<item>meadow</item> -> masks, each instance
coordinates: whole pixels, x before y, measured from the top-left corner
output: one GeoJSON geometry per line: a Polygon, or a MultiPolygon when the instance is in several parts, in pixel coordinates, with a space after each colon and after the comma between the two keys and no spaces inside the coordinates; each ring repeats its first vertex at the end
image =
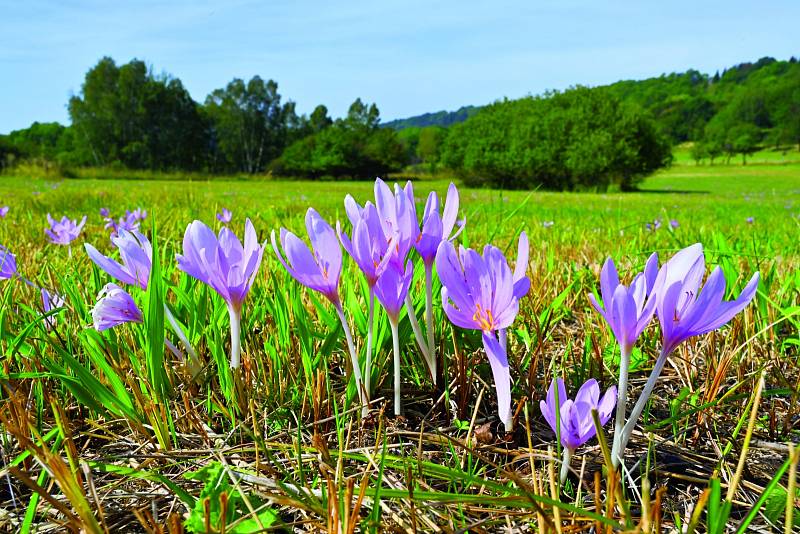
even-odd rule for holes
{"type": "MultiPolygon", "coordinates": [[[[487,242],[499,247],[513,265],[521,231],[530,239],[530,256],[526,272],[532,285],[508,334],[514,426],[508,434],[500,423],[492,373],[478,333],[453,326],[434,297],[433,322],[442,368],[434,386],[405,313],[399,321],[403,414],[396,418],[392,409],[392,339],[388,317],[378,308],[375,319],[372,405],[362,414],[341,325],[326,299],[297,283],[278,261],[269,243],[270,232],[285,227],[305,239],[304,216],[311,205],[335,228],[337,220],[350,230],[342,199],[350,193],[360,204],[374,196],[372,182],[70,179],[43,178],[35,172],[0,176],[0,204],[11,208],[0,222],[0,243],[16,255],[18,279],[0,280],[0,346],[3,353],[1,414],[3,455],[0,524],[9,531],[212,532],[302,531],[343,532],[476,532],[683,531],[721,532],[784,528],[800,516],[794,509],[798,401],[800,163],[753,158],[747,165],[696,165],[680,154],[672,168],[656,173],[635,193],[551,193],[459,188],[464,230],[455,242],[481,251],[487,242]],[[621,354],[612,333],[587,297],[600,291],[600,266],[610,256],[627,284],[655,251],[662,261],[692,243],[703,243],[707,266],[722,266],[729,299],[738,294],[756,270],[762,275],[754,301],[721,330],[689,340],[672,354],[627,448],[622,477],[609,468],[608,450],[595,439],[576,450],[566,482],[558,483],[562,449],[538,407],[554,377],[562,377],[571,393],[591,377],[605,390],[616,383],[621,354]],[[263,262],[242,308],[242,367],[234,372],[228,367],[228,315],[224,301],[207,286],[177,269],[186,225],[198,218],[217,232],[223,225],[214,217],[223,207],[232,210],[231,230],[241,237],[248,217],[265,246],[263,262]],[[129,291],[145,314],[143,324],[126,324],[97,333],[90,312],[109,276],[92,263],[82,245],[88,242],[107,255],[114,251],[100,209],[107,208],[117,217],[139,206],[148,212],[140,227],[153,243],[153,278],[147,291],[129,291]],[[79,238],[68,247],[48,243],[46,214],[88,220],[79,238]],[[165,302],[195,349],[202,368],[196,375],[163,345],[165,338],[185,352],[163,312],[165,302]],[[43,314],[39,287],[64,295],[65,304],[43,314]]],[[[339,293],[360,354],[364,355],[367,329],[366,282],[346,253],[339,293]]],[[[632,353],[631,390],[640,391],[659,351],[659,328],[651,324],[632,353]]],[[[419,318],[425,314],[425,282],[418,255],[410,292],[419,318]]],[[[420,179],[413,184],[419,213],[430,190],[444,197],[449,181],[420,179]]]]}

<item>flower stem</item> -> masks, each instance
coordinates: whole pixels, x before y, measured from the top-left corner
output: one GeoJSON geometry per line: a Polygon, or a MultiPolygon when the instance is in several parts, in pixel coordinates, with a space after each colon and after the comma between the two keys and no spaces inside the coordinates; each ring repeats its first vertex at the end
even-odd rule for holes
{"type": "Polygon", "coordinates": [[[416,341],[427,363],[430,361],[428,348],[416,316],[410,293],[408,293],[405,299],[406,309],[412,329],[415,335],[416,341]]]}
{"type": "Polygon", "coordinates": [[[240,343],[241,314],[240,310],[236,309],[233,305],[228,305],[228,309],[230,320],[231,344],[230,366],[232,369],[236,369],[240,367],[241,344],[240,343]]]}
{"type": "Polygon", "coordinates": [[[372,349],[374,324],[374,313],[375,303],[374,288],[370,286],[369,291],[368,316],[367,345],[366,354],[366,363],[364,377],[366,394],[371,397],[371,376],[372,354],[372,349]]]}
{"type": "Polygon", "coordinates": [[[435,345],[435,327],[433,317],[433,298],[432,293],[433,283],[432,272],[433,264],[425,263],[426,289],[426,322],[428,353],[428,363],[434,385],[436,385],[437,377],[437,359],[435,345]]]}
{"type": "Polygon", "coordinates": [[[188,361],[189,369],[193,377],[197,376],[202,369],[200,362],[195,350],[189,341],[185,333],[173,315],[170,309],[165,302],[164,307],[165,315],[174,332],[185,346],[189,356],[188,361]]]}
{"type": "Polygon", "coordinates": [[[362,413],[366,415],[368,408],[368,400],[366,396],[362,381],[362,376],[351,332],[342,308],[341,303],[336,303],[335,307],[343,328],[351,358],[356,385],[362,407],[362,413]]]}
{"type": "Polygon", "coordinates": [[[630,349],[620,346],[621,353],[620,362],[619,383],[618,383],[616,411],[614,425],[614,433],[611,457],[614,468],[618,467],[621,461],[620,447],[622,440],[623,429],[625,421],[627,398],[628,374],[630,363],[630,349]]]}
{"type": "Polygon", "coordinates": [[[646,404],[665,365],[669,352],[662,351],[659,356],[646,384],[625,425],[622,432],[618,453],[620,459],[624,454],[625,449],[636,425],[638,419],[643,411],[646,404]]]}
{"type": "Polygon", "coordinates": [[[394,383],[394,407],[395,415],[398,416],[401,414],[401,406],[400,387],[401,383],[400,368],[400,351],[399,344],[398,321],[390,317],[389,321],[391,327],[393,342],[394,383]]]}
{"type": "Polygon", "coordinates": [[[562,462],[560,473],[560,483],[563,485],[567,478],[570,466],[570,462],[573,451],[570,447],[563,447],[562,462]]]}

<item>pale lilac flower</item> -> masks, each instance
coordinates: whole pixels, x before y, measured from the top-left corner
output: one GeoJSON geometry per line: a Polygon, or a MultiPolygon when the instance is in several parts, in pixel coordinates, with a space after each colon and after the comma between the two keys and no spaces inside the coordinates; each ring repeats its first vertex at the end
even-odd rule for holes
{"type": "MultiPolygon", "coordinates": [[[[52,310],[63,307],[65,304],[64,298],[56,292],[50,292],[42,287],[41,292],[43,314],[46,314],[52,310]]],[[[46,328],[50,330],[54,328],[56,324],[56,320],[55,316],[49,316],[44,319],[46,328]]]]}
{"type": "Polygon", "coordinates": [[[220,213],[216,213],[216,218],[221,222],[225,224],[227,224],[231,222],[232,216],[232,212],[226,208],[223,208],[220,213]]]}
{"type": "Polygon", "coordinates": [[[453,240],[463,231],[465,220],[457,221],[459,202],[459,194],[455,185],[450,182],[442,214],[439,214],[439,199],[436,191],[431,191],[428,196],[424,210],[421,229],[415,241],[414,246],[426,265],[431,265],[434,261],[439,244],[444,240],[453,240]],[[458,221],[458,228],[452,233],[458,221]]]}
{"type": "Polygon", "coordinates": [[[746,222],[749,224],[753,224],[754,222],[754,217],[750,216],[746,218],[746,222]]]}
{"type": "Polygon", "coordinates": [[[130,295],[121,288],[115,284],[109,283],[102,289],[98,295],[98,301],[92,311],[92,315],[95,329],[99,331],[103,331],[121,324],[132,322],[143,323],[143,317],[141,312],[130,295]]]}
{"type": "Polygon", "coordinates": [[[644,272],[637,275],[629,287],[620,284],[619,277],[613,260],[609,257],[603,265],[600,278],[602,307],[593,294],[588,295],[592,305],[603,317],[611,328],[624,354],[629,354],[635,342],[649,323],[655,311],[656,305],[656,298],[651,297],[658,272],[658,256],[654,252],[647,261],[644,272]]]}
{"type": "Polygon", "coordinates": [[[571,456],[576,449],[596,435],[596,430],[592,410],[597,411],[600,425],[604,426],[609,420],[616,401],[616,388],[612,385],[600,399],[600,387],[595,379],[591,379],[583,384],[576,395],[574,401],[568,398],[563,379],[559,378],[551,383],[545,400],[540,401],[540,409],[546,420],[564,447],[561,474],[562,483],[566,480],[571,456]]]}
{"type": "Polygon", "coordinates": [[[99,213],[103,218],[109,217],[110,213],[109,209],[106,207],[102,207],[101,209],[100,207],[99,213]]]}
{"type": "Polygon", "coordinates": [[[0,279],[12,279],[16,274],[17,267],[15,255],[8,251],[9,250],[0,244],[0,279]]]}
{"type": "Polygon", "coordinates": [[[2,206],[4,207],[0,207],[0,218],[5,218],[10,209],[9,206],[2,206]]]}
{"type": "Polygon", "coordinates": [[[416,241],[420,232],[418,224],[412,184],[409,180],[403,190],[396,183],[394,195],[387,185],[380,179],[376,179],[374,189],[376,205],[384,235],[387,240],[394,240],[395,250],[391,260],[397,268],[402,270],[408,253],[416,241]]]}
{"type": "Polygon", "coordinates": [[[334,230],[313,208],[309,208],[305,219],[307,232],[311,243],[311,249],[294,234],[284,228],[280,228],[280,242],[287,259],[280,253],[274,229],[271,234],[272,246],[280,262],[299,283],[324,295],[334,305],[345,333],[357,389],[364,411],[367,410],[368,398],[362,383],[362,377],[357,354],[350,330],[339,297],[338,288],[342,265],[342,255],[340,245],[334,230]]]}
{"type": "Polygon", "coordinates": [[[669,224],[672,229],[676,229],[680,226],[679,222],[675,219],[671,219],[669,224]]]}
{"type": "Polygon", "coordinates": [[[183,254],[176,254],[179,269],[210,286],[225,300],[229,313],[231,324],[231,368],[238,368],[240,364],[240,329],[242,304],[250,289],[257,273],[263,256],[263,246],[259,243],[252,222],[247,218],[245,225],[244,245],[229,228],[223,226],[218,236],[205,224],[196,220],[189,224],[184,234],[183,247],[183,254]]]}
{"type": "Polygon", "coordinates": [[[498,400],[499,417],[509,431],[511,427],[511,392],[509,367],[505,347],[498,341],[495,331],[507,329],[513,322],[518,312],[518,299],[516,295],[514,277],[502,252],[491,245],[485,246],[483,257],[473,250],[460,247],[458,254],[450,241],[442,241],[436,256],[436,269],[442,284],[442,305],[449,320],[458,327],[482,331],[484,347],[492,369],[498,400]]]}
{"type": "Polygon", "coordinates": [[[68,245],[79,236],[85,224],[87,218],[85,215],[79,223],[65,216],[59,221],[54,220],[48,212],[47,219],[51,227],[44,230],[49,238],[51,243],[62,245],[68,245]]]}
{"type": "Polygon", "coordinates": [[[563,446],[574,450],[585,443],[597,434],[591,412],[596,409],[602,427],[606,424],[610,418],[616,402],[616,386],[609,387],[601,400],[599,386],[597,380],[591,379],[582,385],[575,397],[574,401],[568,397],[563,379],[559,378],[551,383],[545,400],[540,400],[540,410],[553,431],[560,435],[560,441],[563,446]],[[560,416],[560,424],[557,429],[556,405],[560,416]],[[556,383],[558,390],[558,402],[556,402],[556,383]]]}
{"type": "Polygon", "coordinates": [[[352,239],[341,229],[341,225],[337,221],[337,234],[342,245],[355,262],[366,277],[368,285],[373,289],[377,280],[386,269],[393,249],[393,240],[387,240],[384,235],[377,209],[368,201],[362,209],[349,194],[345,200],[346,211],[352,225],[352,239]]]}
{"type": "Polygon", "coordinates": [[[285,260],[279,249],[274,230],[271,235],[273,248],[279,260],[291,275],[299,282],[305,286],[321,293],[335,305],[340,305],[338,287],[342,264],[341,248],[333,229],[313,208],[309,208],[305,219],[308,235],[311,242],[313,251],[293,233],[283,228],[280,229],[280,244],[286,255],[285,260]]]}
{"type": "Polygon", "coordinates": [[[544,228],[550,228],[554,226],[554,221],[552,220],[548,221],[543,221],[543,223],[542,224],[544,228]]]}
{"type": "Polygon", "coordinates": [[[375,287],[375,295],[386,311],[391,322],[399,323],[399,315],[402,308],[411,283],[413,279],[413,263],[410,259],[403,270],[398,269],[395,265],[390,265],[377,280],[375,287]]]}
{"type": "Polygon", "coordinates": [[[97,266],[121,283],[137,285],[143,289],[147,289],[152,263],[152,248],[150,243],[144,235],[137,231],[130,232],[120,229],[117,235],[111,238],[112,242],[119,250],[121,263],[99,253],[95,247],[88,243],[84,245],[88,255],[97,266]]]}

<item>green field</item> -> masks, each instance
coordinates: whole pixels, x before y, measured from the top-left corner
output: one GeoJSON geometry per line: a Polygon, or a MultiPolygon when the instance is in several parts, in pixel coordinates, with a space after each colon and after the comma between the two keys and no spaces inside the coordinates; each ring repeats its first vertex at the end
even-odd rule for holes
{"type": "MultiPolygon", "coordinates": [[[[379,314],[373,375],[378,401],[367,419],[361,419],[341,329],[331,308],[320,297],[296,283],[282,268],[269,245],[253,289],[245,302],[242,332],[244,375],[233,377],[227,367],[228,317],[220,297],[178,270],[174,259],[187,224],[197,218],[219,230],[215,214],[225,206],[233,211],[232,229],[241,236],[246,216],[252,220],[262,242],[283,226],[304,237],[303,215],[310,205],[332,224],[347,221],[342,201],[349,192],[361,203],[372,197],[372,182],[89,180],[0,175],[0,204],[12,207],[0,224],[0,243],[16,254],[19,273],[36,285],[64,293],[67,301],[49,332],[39,316],[39,292],[20,281],[0,281],[0,346],[3,352],[3,447],[18,506],[6,505],[0,521],[17,529],[34,524],[56,526],[72,509],[78,524],[92,524],[80,511],[99,509],[109,530],[181,523],[190,510],[202,524],[204,497],[225,491],[233,504],[228,521],[246,517],[311,530],[328,528],[332,510],[364,531],[395,530],[496,532],[509,523],[524,531],[574,519],[578,525],[624,523],[624,509],[606,510],[608,480],[592,477],[603,467],[596,439],[579,449],[571,462],[575,472],[561,492],[551,493],[550,470],[559,471],[555,438],[538,410],[552,376],[563,376],[572,390],[590,376],[609,388],[618,374],[614,337],[586,299],[598,286],[599,266],[611,255],[626,282],[654,250],[663,259],[697,241],[705,246],[707,265],[722,265],[731,299],[757,269],[762,277],[756,300],[725,329],[684,345],[668,365],[629,449],[624,494],[630,502],[630,527],[642,517],[642,474],[649,476],[648,506],[659,507],[664,528],[686,522],[712,478],[721,480],[723,496],[741,458],[748,460],[732,504],[731,526],[747,520],[766,529],[785,520],[787,453],[780,443],[796,442],[800,287],[800,163],[771,164],[755,155],[747,165],[696,165],[679,153],[675,165],[646,180],[640,192],[603,194],[506,191],[460,188],[461,214],[468,221],[459,242],[474,249],[495,243],[514,262],[519,231],[529,234],[531,290],[509,335],[513,407],[518,410],[514,433],[503,436],[498,421],[492,377],[478,334],[451,327],[437,302],[434,319],[439,350],[445,357],[445,386],[432,386],[406,320],[401,322],[404,418],[391,417],[391,339],[385,317],[379,314]],[[206,367],[196,382],[168,351],[163,366],[167,393],[158,393],[151,365],[160,353],[144,325],[123,325],[100,335],[91,328],[91,306],[109,276],[95,268],[82,248],[85,241],[110,254],[111,246],[99,210],[106,206],[116,215],[140,206],[149,212],[141,228],[154,237],[167,299],[206,367]],[[89,219],[73,250],[47,243],[45,214],[89,219]],[[766,384],[751,439],[744,440],[754,392],[763,370],[766,384]],[[602,479],[602,503],[594,501],[595,484],[602,479]],[[191,480],[184,475],[211,466],[191,480]],[[659,229],[646,228],[659,218],[659,229]]],[[[366,329],[364,284],[352,261],[346,260],[340,291],[361,351],[366,329]]],[[[648,328],[632,369],[633,388],[640,389],[657,353],[659,329],[648,328]]],[[[416,181],[419,212],[429,191],[446,192],[447,181],[416,181]]],[[[424,306],[424,283],[419,270],[412,290],[419,317],[424,306]]],[[[131,292],[143,310],[152,295],[131,292]]]]}

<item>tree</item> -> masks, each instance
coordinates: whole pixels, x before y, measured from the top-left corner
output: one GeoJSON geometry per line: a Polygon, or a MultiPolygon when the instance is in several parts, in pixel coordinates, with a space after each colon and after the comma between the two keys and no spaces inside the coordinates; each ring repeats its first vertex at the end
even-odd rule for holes
{"type": "Polygon", "coordinates": [[[624,104],[607,90],[578,87],[561,93],[554,92],[540,97],[531,97],[513,101],[504,100],[487,107],[465,122],[451,129],[441,149],[441,159],[444,164],[460,174],[468,184],[483,184],[505,188],[542,188],[559,190],[592,189],[602,190],[615,183],[623,189],[633,189],[643,177],[670,162],[671,156],[669,142],[660,132],[651,118],[638,107],[624,104]]]}
{"type": "Polygon", "coordinates": [[[420,129],[419,138],[417,146],[416,153],[420,161],[428,165],[433,172],[440,157],[440,153],[443,142],[446,136],[446,129],[435,126],[431,126],[420,129]]]}
{"type": "Polygon", "coordinates": [[[290,128],[298,122],[293,102],[282,104],[277,83],[272,80],[265,82],[258,76],[254,76],[247,83],[237,78],[231,81],[225,88],[213,91],[206,99],[205,108],[212,122],[215,141],[222,155],[227,168],[252,174],[262,172],[270,161],[278,157],[286,146],[290,128]]]}
{"type": "Polygon", "coordinates": [[[80,94],[70,98],[69,109],[74,134],[70,141],[76,153],[73,159],[93,162],[98,165],[119,164],[133,168],[160,169],[199,169],[205,165],[209,145],[208,128],[197,106],[179,80],[166,74],[155,76],[142,61],[135,60],[118,67],[111,58],[105,57],[87,73],[80,94]]]}

